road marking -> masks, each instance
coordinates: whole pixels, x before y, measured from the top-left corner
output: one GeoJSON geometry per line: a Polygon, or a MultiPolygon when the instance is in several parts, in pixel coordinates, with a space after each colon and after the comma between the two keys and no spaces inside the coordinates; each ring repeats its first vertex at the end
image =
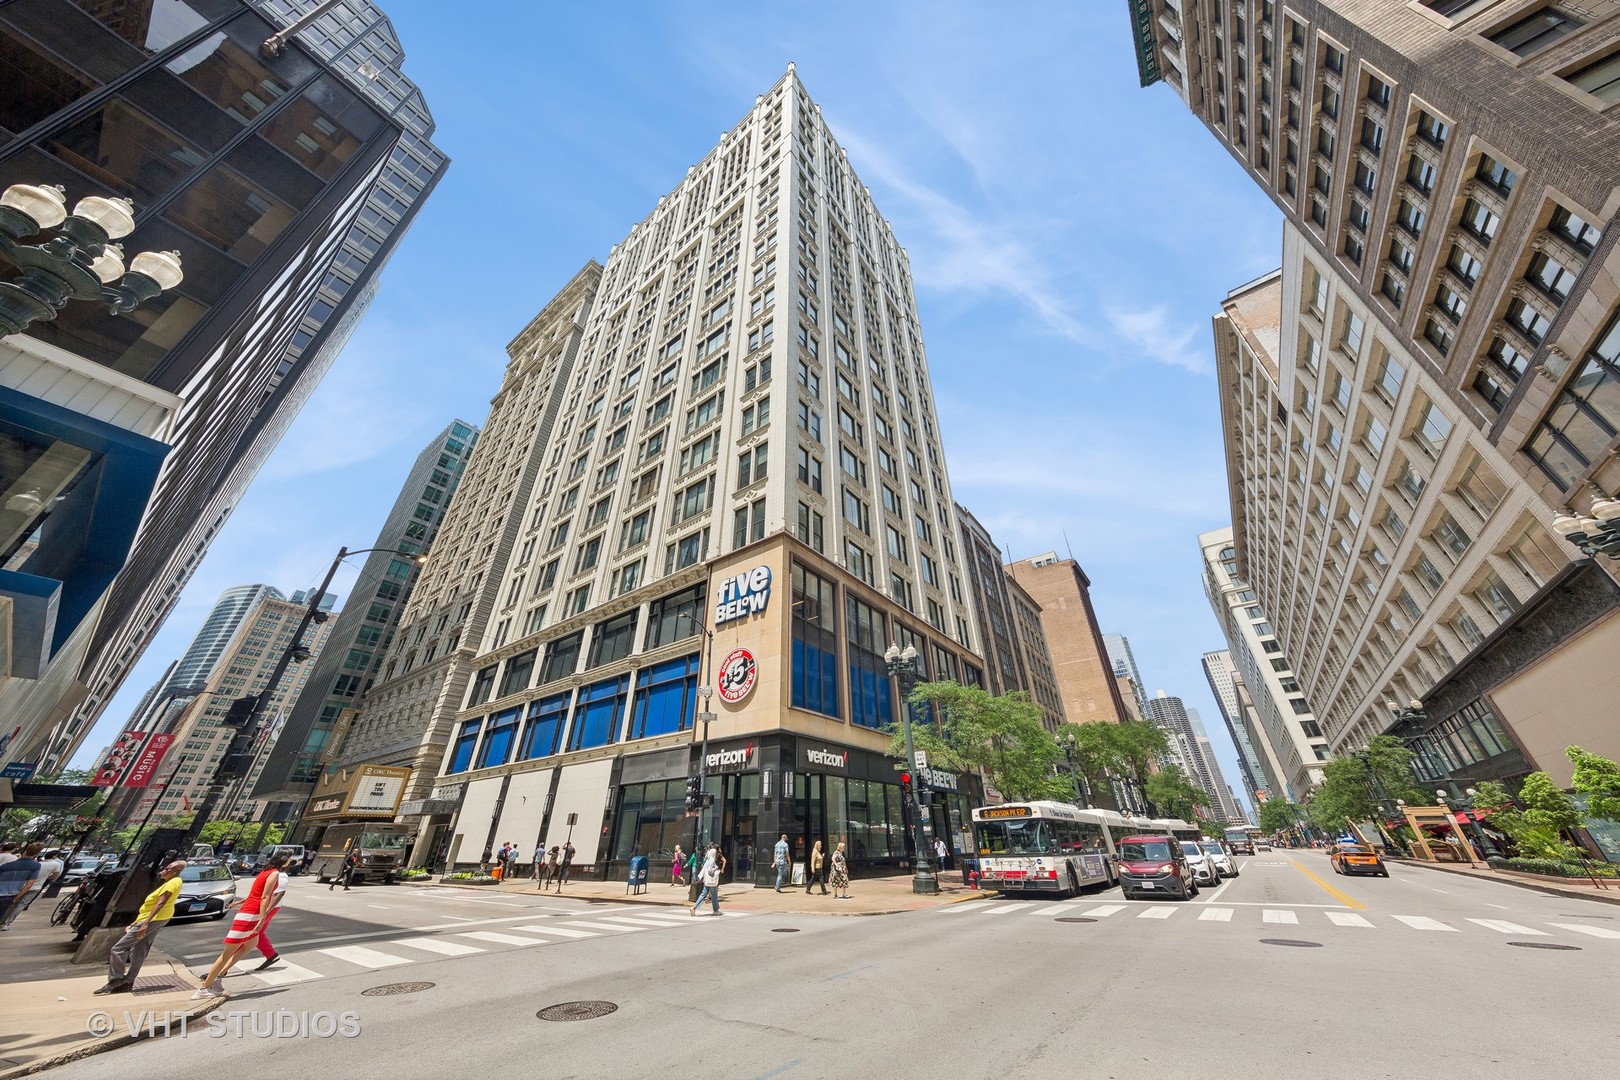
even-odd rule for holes
{"type": "Polygon", "coordinates": [[[459,956],[480,953],[485,950],[472,946],[443,939],[427,937],[423,938],[394,940],[382,943],[388,945],[419,949],[423,951],[448,956],[459,956]]]}
{"type": "Polygon", "coordinates": [[[1293,863],[1294,867],[1306,876],[1331,896],[1340,901],[1344,906],[1360,910],[1366,910],[1365,905],[1348,896],[1299,863],[1293,863]]]}
{"type": "Polygon", "coordinates": [[[1620,939],[1620,931],[1608,928],[1575,924],[1566,924],[1556,923],[1551,925],[1557,928],[1571,931],[1599,938],[1620,939]]]}
{"type": "Polygon", "coordinates": [[[1155,906],[1140,912],[1137,917],[1145,919],[1170,919],[1176,912],[1177,908],[1169,906],[1155,906]]]}
{"type": "Polygon", "coordinates": [[[368,908],[379,910],[392,910],[391,906],[375,904],[366,904],[368,908]]]}
{"type": "Polygon", "coordinates": [[[321,953],[365,968],[374,969],[407,964],[412,962],[405,958],[395,956],[359,946],[344,946],[317,950],[321,953]]]}
{"type": "Polygon", "coordinates": [[[1264,923],[1279,924],[1298,924],[1298,917],[1294,911],[1285,909],[1268,909],[1263,910],[1262,914],[1264,923]]]}
{"type": "Polygon", "coordinates": [[[275,968],[254,973],[255,977],[269,985],[276,986],[292,984],[322,977],[319,973],[284,961],[275,968]]]}
{"type": "Polygon", "coordinates": [[[648,912],[638,912],[632,917],[642,919],[650,919],[667,920],[678,923],[685,923],[687,919],[672,912],[660,911],[650,911],[648,912]]]}
{"type": "Polygon", "coordinates": [[[1373,924],[1361,916],[1351,912],[1333,911],[1327,911],[1323,913],[1336,925],[1353,927],[1372,928],[1373,924]]]}
{"type": "Polygon", "coordinates": [[[510,928],[511,929],[524,932],[555,936],[570,939],[577,939],[592,938],[600,935],[594,932],[550,925],[527,925],[510,928]]]}
{"type": "Polygon", "coordinates": [[[970,901],[960,901],[945,907],[939,910],[939,914],[946,914],[961,913],[968,910],[981,910],[985,902],[977,903],[977,904],[970,901]]]}
{"type": "Polygon", "coordinates": [[[595,916],[603,920],[642,929],[664,929],[676,925],[691,925],[690,916],[685,922],[661,921],[653,921],[629,917],[617,916],[595,916]]]}
{"type": "Polygon", "coordinates": [[[1428,917],[1395,915],[1392,917],[1416,930],[1458,932],[1456,928],[1428,917]]]}
{"type": "Polygon", "coordinates": [[[1214,903],[1221,895],[1232,883],[1231,879],[1223,884],[1206,900],[1195,901],[1198,903],[1205,904],[1214,903]]]}
{"type": "Polygon", "coordinates": [[[589,922],[572,919],[568,921],[570,926],[596,930],[609,930],[623,932],[631,932],[632,928],[628,926],[602,922],[589,922]]]}
{"type": "Polygon", "coordinates": [[[548,944],[546,942],[514,935],[485,931],[476,931],[463,934],[461,936],[476,940],[508,945],[525,946],[536,944],[548,944]]]}
{"type": "Polygon", "coordinates": [[[1208,908],[1199,913],[1199,921],[1231,922],[1234,908],[1226,907],[1220,908],[1208,908]]]}
{"type": "Polygon", "coordinates": [[[1003,904],[994,905],[981,909],[980,914],[1004,914],[1009,913],[1017,909],[1021,906],[1019,903],[1007,903],[1003,904]]]}
{"type": "Polygon", "coordinates": [[[1122,904],[1113,904],[1097,907],[1079,913],[1084,916],[1101,918],[1110,916],[1126,909],[1128,905],[1122,904]]]}
{"type": "Polygon", "coordinates": [[[1536,936],[1548,936],[1545,932],[1520,925],[1512,922],[1501,920],[1469,918],[1467,921],[1504,934],[1513,933],[1536,936]]]}

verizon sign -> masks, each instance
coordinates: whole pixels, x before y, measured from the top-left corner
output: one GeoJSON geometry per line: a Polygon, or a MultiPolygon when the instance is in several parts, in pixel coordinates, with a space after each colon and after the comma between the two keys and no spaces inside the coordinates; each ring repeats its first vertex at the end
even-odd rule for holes
{"type": "Polygon", "coordinates": [[[847,771],[849,751],[815,747],[800,747],[801,767],[806,770],[830,770],[847,771]]]}
{"type": "Polygon", "coordinates": [[[706,770],[710,772],[738,772],[754,770],[758,765],[758,745],[751,743],[744,747],[721,750],[709,753],[705,761],[706,770]]]}

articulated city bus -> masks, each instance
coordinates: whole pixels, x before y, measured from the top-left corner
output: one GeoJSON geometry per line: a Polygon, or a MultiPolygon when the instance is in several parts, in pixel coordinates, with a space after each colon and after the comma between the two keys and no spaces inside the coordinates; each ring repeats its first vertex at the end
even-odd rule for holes
{"type": "Polygon", "coordinates": [[[1112,885],[1118,880],[1113,863],[1117,838],[1142,833],[1167,834],[1197,838],[1196,829],[1181,821],[1131,818],[1106,809],[1082,809],[1070,804],[1048,801],[1035,801],[975,808],[972,813],[975,843],[982,883],[1009,895],[1020,892],[1072,896],[1092,885],[1112,885]]]}

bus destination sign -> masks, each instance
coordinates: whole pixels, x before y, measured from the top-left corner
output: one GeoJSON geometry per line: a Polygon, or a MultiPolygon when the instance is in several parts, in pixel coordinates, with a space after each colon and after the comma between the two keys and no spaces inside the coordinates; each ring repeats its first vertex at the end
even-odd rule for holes
{"type": "Polygon", "coordinates": [[[1032,816],[1030,808],[1026,806],[1000,806],[984,808],[980,812],[980,817],[984,819],[1015,818],[1026,818],[1032,816]]]}

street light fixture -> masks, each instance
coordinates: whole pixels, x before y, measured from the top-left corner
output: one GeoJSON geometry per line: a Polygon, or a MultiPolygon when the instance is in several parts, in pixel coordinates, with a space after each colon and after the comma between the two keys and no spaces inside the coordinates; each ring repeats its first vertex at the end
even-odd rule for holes
{"type": "Polygon", "coordinates": [[[125,268],[122,246],[113,242],[134,231],[133,205],[126,199],[91,196],[81,199],[68,215],[65,189],[59,186],[16,184],[0,193],[0,254],[22,271],[14,281],[0,282],[0,337],[20,332],[36,321],[52,321],[71,298],[103,303],[113,315],[124,313],[178,285],[184,279],[178,252],[141,252],[125,268]],[[22,242],[56,228],[56,236],[39,243],[22,242]]]}
{"type": "Polygon", "coordinates": [[[917,683],[917,649],[909,643],[903,650],[896,644],[891,644],[885,654],[888,673],[900,681],[903,726],[907,769],[914,778],[911,790],[911,824],[912,840],[915,853],[913,887],[914,894],[932,895],[939,893],[939,886],[921,828],[922,809],[918,790],[920,785],[913,744],[911,696],[917,683]]]}
{"type": "Polygon", "coordinates": [[[1612,560],[1620,560],[1620,498],[1599,497],[1593,500],[1589,516],[1561,514],[1553,519],[1552,528],[1566,540],[1578,547],[1584,555],[1594,558],[1601,554],[1612,560]]]}
{"type": "MultiPolygon", "coordinates": [[[[696,631],[705,636],[705,656],[699,675],[697,694],[700,703],[694,719],[703,726],[695,791],[689,782],[689,791],[695,799],[695,805],[687,805],[687,811],[692,817],[690,854],[698,854],[703,840],[702,826],[706,797],[706,766],[708,754],[709,724],[718,717],[709,709],[714,690],[706,680],[712,676],[712,652],[714,631],[690,612],[681,612],[676,619],[677,626],[683,618],[690,622],[696,631]]],[[[700,887],[696,872],[688,884],[688,900],[695,903],[700,887]]],[[[701,867],[701,854],[697,863],[701,867]]]]}

